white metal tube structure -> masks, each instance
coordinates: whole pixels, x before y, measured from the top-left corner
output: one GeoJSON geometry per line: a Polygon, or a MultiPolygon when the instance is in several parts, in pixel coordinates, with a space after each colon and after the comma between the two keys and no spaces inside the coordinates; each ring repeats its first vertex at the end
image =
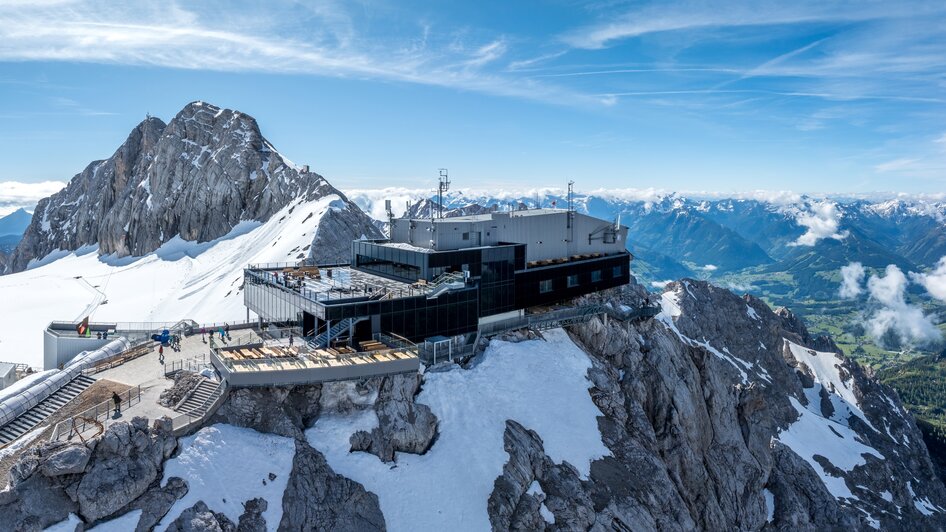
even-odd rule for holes
{"type": "Polygon", "coordinates": [[[19,393],[0,402],[0,427],[4,426],[63,387],[79,375],[85,369],[92,366],[99,361],[121,353],[129,348],[129,342],[124,338],[117,338],[98,349],[81,353],[68,363],[65,368],[38,382],[19,393]]]}

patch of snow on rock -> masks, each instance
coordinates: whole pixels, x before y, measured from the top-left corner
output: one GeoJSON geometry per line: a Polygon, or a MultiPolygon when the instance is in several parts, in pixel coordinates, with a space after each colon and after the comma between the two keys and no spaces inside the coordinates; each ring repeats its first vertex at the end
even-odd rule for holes
{"type": "Polygon", "coordinates": [[[486,502],[509,457],[502,446],[506,420],[512,419],[537,432],[543,440],[546,453],[556,462],[568,461],[585,477],[589,475],[591,461],[611,453],[601,441],[596,418],[602,414],[590,398],[586,374],[591,364],[586,354],[572,342],[564,331],[557,329],[545,333],[546,341],[534,340],[515,343],[493,340],[477,365],[469,369],[426,373],[422,390],[415,401],[428,405],[439,420],[439,437],[425,455],[397,454],[396,465],[383,463],[374,455],[359,452],[350,453],[349,437],[363,424],[372,425],[368,415],[322,417],[306,434],[311,445],[324,453],[329,463],[336,472],[363,484],[367,490],[377,494],[389,530],[452,530],[461,522],[464,530],[490,530],[486,502]]]}
{"type": "Polygon", "coordinates": [[[102,523],[89,530],[88,532],[125,532],[136,529],[142,513],[142,509],[134,510],[114,519],[102,523]]]}
{"type": "Polygon", "coordinates": [[[765,502],[767,514],[767,522],[773,522],[775,513],[775,506],[774,493],[767,488],[764,488],[763,491],[765,502]]]}
{"type": "MultiPolygon", "coordinates": [[[[840,373],[840,366],[842,362],[834,353],[815,351],[786,340],[789,346],[791,353],[796,360],[809,368],[813,374],[814,381],[823,386],[830,392],[830,397],[836,413],[834,417],[838,420],[838,413],[846,411],[858,417],[875,432],[879,432],[865,416],[855,395],[852,387],[848,385],[848,381],[854,382],[852,378],[843,379],[840,373]]],[[[846,424],[847,416],[839,419],[846,424]]]]}
{"type": "Polygon", "coordinates": [[[74,532],[82,522],[80,518],[74,514],[70,513],[68,518],[60,522],[50,526],[45,529],[45,532],[74,532]]]}
{"type": "Polygon", "coordinates": [[[177,501],[155,530],[163,530],[186,509],[201,500],[212,510],[223,513],[236,524],[244,510],[243,503],[258,496],[268,501],[268,510],[262,514],[268,526],[276,529],[282,518],[282,498],[290,476],[295,450],[294,439],[223,424],[218,424],[202,429],[193,435],[180,439],[180,453],[165,463],[163,484],[173,475],[184,479],[189,487],[187,494],[177,501]],[[270,473],[275,474],[275,480],[270,480],[270,473]]]}
{"type": "Polygon", "coordinates": [[[856,433],[846,425],[823,417],[807,409],[795,397],[789,397],[791,404],[799,414],[799,418],[787,428],[777,435],[776,439],[789,447],[812,466],[822,480],[829,492],[837,498],[856,498],[846,484],[844,478],[832,476],[814,459],[815,455],[823,456],[834,466],[845,471],[851,471],[854,467],[866,464],[863,454],[871,454],[880,459],[884,459],[883,455],[875,449],[858,441],[856,433]]]}

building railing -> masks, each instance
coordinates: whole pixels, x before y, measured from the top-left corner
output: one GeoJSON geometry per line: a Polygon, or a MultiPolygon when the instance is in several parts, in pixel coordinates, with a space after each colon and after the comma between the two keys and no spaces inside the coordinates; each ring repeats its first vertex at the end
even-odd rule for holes
{"type": "Polygon", "coordinates": [[[314,290],[303,284],[299,286],[290,286],[284,281],[277,280],[275,275],[267,271],[258,271],[244,270],[245,278],[253,279],[260,284],[276,288],[290,295],[300,296],[309,301],[316,302],[351,300],[362,298],[369,299],[374,296],[386,299],[392,299],[425,295],[431,291],[431,285],[408,285],[404,288],[394,289],[389,287],[368,285],[373,290],[367,291],[355,286],[344,286],[333,279],[333,286],[322,290],[314,290]]]}
{"type": "MultiPolygon", "coordinates": [[[[78,414],[56,424],[50,437],[50,441],[60,441],[71,440],[75,435],[83,441],[99,434],[105,430],[109,424],[122,421],[113,417],[115,409],[115,403],[111,399],[102,402],[78,414]]],[[[118,394],[121,400],[119,411],[125,409],[141,402],[141,387],[140,385],[118,394]]]]}
{"type": "Polygon", "coordinates": [[[182,371],[189,371],[197,373],[211,365],[207,354],[203,355],[196,355],[190,358],[172,361],[165,365],[164,374],[165,378],[172,376],[176,373],[182,371]]]}
{"type": "Polygon", "coordinates": [[[321,269],[324,268],[334,268],[350,266],[350,262],[342,262],[317,264],[312,261],[302,260],[304,261],[290,262],[260,263],[247,265],[246,270],[280,270],[288,268],[295,268],[316,266],[321,269]]]}

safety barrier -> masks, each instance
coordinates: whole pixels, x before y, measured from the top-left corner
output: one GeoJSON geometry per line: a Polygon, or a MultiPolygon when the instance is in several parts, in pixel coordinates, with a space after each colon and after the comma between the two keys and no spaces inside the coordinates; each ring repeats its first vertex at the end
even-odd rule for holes
{"type": "MultiPolygon", "coordinates": [[[[95,406],[56,424],[50,437],[50,441],[65,441],[77,437],[84,441],[89,438],[97,435],[89,432],[101,433],[110,424],[120,421],[119,419],[112,417],[115,411],[115,405],[113,400],[107,400],[95,405],[95,406]]],[[[118,394],[121,399],[119,411],[141,402],[141,385],[118,394]]]]}

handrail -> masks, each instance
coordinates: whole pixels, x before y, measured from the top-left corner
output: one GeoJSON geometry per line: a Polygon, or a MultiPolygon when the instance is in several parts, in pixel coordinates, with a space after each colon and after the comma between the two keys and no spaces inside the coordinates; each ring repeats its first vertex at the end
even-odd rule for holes
{"type": "MultiPolygon", "coordinates": [[[[110,417],[110,413],[114,411],[114,402],[110,399],[97,404],[93,407],[59,422],[55,426],[49,440],[58,441],[64,437],[68,440],[72,438],[73,433],[80,435],[90,428],[92,424],[97,423],[100,416],[104,416],[102,427],[106,426],[110,417]],[[82,421],[77,425],[76,420],[82,421]]],[[[121,403],[122,407],[130,407],[136,399],[139,404],[141,400],[141,386],[139,385],[119,394],[120,397],[125,396],[121,403]]]]}
{"type": "Polygon", "coordinates": [[[194,415],[195,409],[172,418],[172,430],[176,436],[181,436],[193,426],[204,421],[211,416],[222,403],[226,396],[228,388],[226,379],[222,379],[215,390],[201,406],[208,406],[200,415],[194,415]]]}

